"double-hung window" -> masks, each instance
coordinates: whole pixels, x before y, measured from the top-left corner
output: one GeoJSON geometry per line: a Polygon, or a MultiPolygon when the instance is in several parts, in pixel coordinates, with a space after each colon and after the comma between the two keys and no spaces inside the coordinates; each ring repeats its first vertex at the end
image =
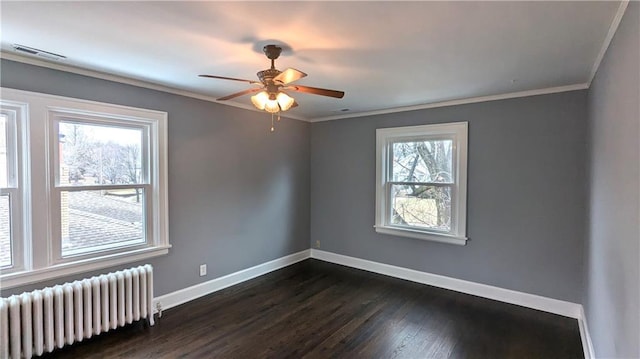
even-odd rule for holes
{"type": "Polygon", "coordinates": [[[22,148],[24,141],[21,135],[25,126],[26,104],[17,102],[2,100],[0,104],[0,270],[8,273],[22,270],[24,260],[23,251],[25,234],[23,227],[23,213],[25,209],[24,200],[25,177],[22,172],[25,168],[22,162],[24,154],[22,148]]]}
{"type": "Polygon", "coordinates": [[[377,138],[376,225],[376,231],[380,233],[465,245],[466,241],[467,129],[467,122],[377,129],[377,138]]]}
{"type": "Polygon", "coordinates": [[[152,220],[146,221],[151,215],[152,203],[149,199],[152,188],[149,178],[150,165],[149,154],[150,124],[129,119],[124,121],[108,117],[52,111],[51,141],[54,158],[52,171],[55,175],[51,188],[51,214],[55,239],[53,243],[57,261],[64,261],[78,257],[89,256],[97,252],[108,252],[149,244],[152,220]]]}
{"type": "Polygon", "coordinates": [[[11,287],[60,276],[75,274],[168,253],[167,162],[167,113],[8,89],[3,89],[3,98],[24,104],[22,114],[29,126],[16,126],[18,116],[3,108],[1,120],[4,141],[0,139],[0,163],[2,170],[0,178],[0,239],[2,272],[0,276],[2,287],[11,287]],[[23,174],[26,181],[19,182],[20,158],[12,153],[24,153],[30,171],[23,174]],[[19,223],[25,223],[25,231],[19,231],[19,223]],[[19,142],[21,132],[28,141],[19,142]],[[21,208],[31,209],[20,213],[21,208]]]}

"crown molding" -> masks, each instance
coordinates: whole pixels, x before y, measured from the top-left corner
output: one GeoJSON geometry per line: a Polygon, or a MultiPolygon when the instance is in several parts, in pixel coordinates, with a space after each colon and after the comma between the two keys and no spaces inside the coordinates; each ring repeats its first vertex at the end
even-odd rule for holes
{"type": "Polygon", "coordinates": [[[607,51],[618,28],[624,14],[628,6],[629,0],[625,0],[621,2],[609,28],[609,30],[605,38],[601,48],[592,67],[588,83],[588,87],[593,80],[602,61],[607,51]]]}
{"type": "Polygon", "coordinates": [[[484,102],[524,97],[541,95],[588,89],[589,83],[580,83],[571,85],[538,89],[507,93],[494,95],[465,98],[453,100],[394,108],[340,115],[331,116],[312,119],[309,122],[319,122],[342,119],[379,115],[410,111],[427,109],[484,102]]]}
{"type": "MultiPolygon", "coordinates": [[[[415,105],[337,115],[324,117],[306,118],[289,114],[283,117],[306,122],[319,122],[351,118],[364,117],[410,111],[427,109],[484,102],[532,96],[579,90],[588,89],[591,82],[563,86],[546,88],[467,98],[415,105]]],[[[263,112],[250,105],[246,105],[232,102],[217,101],[214,97],[141,80],[106,73],[70,65],[56,63],[15,54],[0,50],[0,58],[81,75],[140,87],[174,94],[216,103],[227,106],[258,112],[263,112]]],[[[616,16],[618,25],[622,16],[620,10],[624,13],[627,2],[623,8],[622,3],[616,16]]],[[[608,37],[610,42],[617,25],[612,24],[608,37]]],[[[602,48],[606,51],[606,46],[602,48]]]]}
{"type": "MultiPolygon", "coordinates": [[[[20,55],[1,50],[0,53],[0,58],[27,64],[76,74],[95,78],[164,92],[183,96],[216,103],[222,105],[263,113],[263,112],[248,104],[247,105],[231,102],[219,101],[214,97],[186,90],[179,89],[160,84],[107,73],[83,68],[76,66],[38,59],[20,55]]],[[[298,116],[292,115],[288,114],[282,117],[308,122],[308,120],[298,116]]]]}

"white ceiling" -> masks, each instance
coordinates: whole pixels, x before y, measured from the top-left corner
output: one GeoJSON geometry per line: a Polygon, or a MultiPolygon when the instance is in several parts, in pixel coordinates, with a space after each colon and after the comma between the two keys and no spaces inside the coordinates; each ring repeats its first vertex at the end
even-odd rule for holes
{"type": "MultiPolygon", "coordinates": [[[[153,83],[196,94],[216,98],[248,88],[246,83],[200,78],[197,74],[211,74],[255,80],[255,73],[270,66],[261,50],[263,45],[273,43],[286,45],[285,51],[275,65],[281,70],[292,66],[309,74],[298,84],[346,91],[343,100],[307,94],[293,93],[300,106],[289,111],[292,117],[309,120],[460,99],[588,83],[606,45],[620,2],[367,2],[363,1],[345,2],[1,2],[1,6],[1,45],[6,57],[15,58],[11,44],[16,43],[68,56],[63,64],[153,83]]],[[[231,100],[233,105],[250,106],[249,95],[231,100]]]]}

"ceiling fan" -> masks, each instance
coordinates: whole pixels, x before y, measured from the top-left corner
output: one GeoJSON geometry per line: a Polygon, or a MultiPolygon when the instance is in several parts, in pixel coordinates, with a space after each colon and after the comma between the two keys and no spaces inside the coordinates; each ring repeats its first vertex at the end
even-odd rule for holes
{"type": "Polygon", "coordinates": [[[211,75],[198,75],[202,77],[245,82],[259,86],[218,98],[217,100],[222,101],[248,94],[258,93],[251,97],[251,102],[259,109],[272,113],[278,113],[282,111],[286,111],[298,105],[293,98],[283,91],[289,91],[300,92],[331,97],[340,98],[344,97],[344,92],[340,91],[326,89],[292,84],[294,82],[308,75],[298,70],[291,68],[281,71],[275,68],[274,62],[281,54],[282,48],[276,45],[271,44],[264,46],[263,50],[267,58],[271,59],[271,68],[257,72],[258,81],[211,75]]]}

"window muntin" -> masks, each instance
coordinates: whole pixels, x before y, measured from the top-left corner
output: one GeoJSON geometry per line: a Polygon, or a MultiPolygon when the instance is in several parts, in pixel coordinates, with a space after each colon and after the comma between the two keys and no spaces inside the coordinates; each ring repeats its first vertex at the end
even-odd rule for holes
{"type": "MultiPolygon", "coordinates": [[[[108,104],[3,88],[3,114],[7,103],[19,103],[22,107],[6,107],[25,118],[22,127],[16,126],[17,146],[24,151],[24,157],[18,152],[17,169],[30,169],[27,177],[20,171],[18,197],[10,197],[12,247],[14,263],[11,268],[2,268],[0,275],[0,288],[8,288],[49,279],[133,262],[168,253],[167,162],[167,114],[163,112],[108,104]],[[65,154],[79,156],[81,148],[64,148],[66,133],[73,129],[87,131],[90,146],[85,146],[90,166],[79,171],[77,158],[73,161],[65,159],[65,154]],[[101,181],[95,154],[124,149],[123,156],[117,157],[119,170],[109,175],[103,170],[101,181]],[[16,210],[25,220],[19,223],[13,215],[16,210]],[[93,240],[86,235],[103,233],[99,240],[93,240]],[[70,177],[69,164],[76,167],[70,177]]],[[[6,195],[6,189],[2,187],[0,195],[6,195]]],[[[107,159],[114,159],[113,151],[107,159]]]]}
{"type": "Polygon", "coordinates": [[[376,232],[453,243],[464,244],[466,240],[466,166],[467,123],[458,123],[403,127],[377,130],[377,152],[376,232]]]}

